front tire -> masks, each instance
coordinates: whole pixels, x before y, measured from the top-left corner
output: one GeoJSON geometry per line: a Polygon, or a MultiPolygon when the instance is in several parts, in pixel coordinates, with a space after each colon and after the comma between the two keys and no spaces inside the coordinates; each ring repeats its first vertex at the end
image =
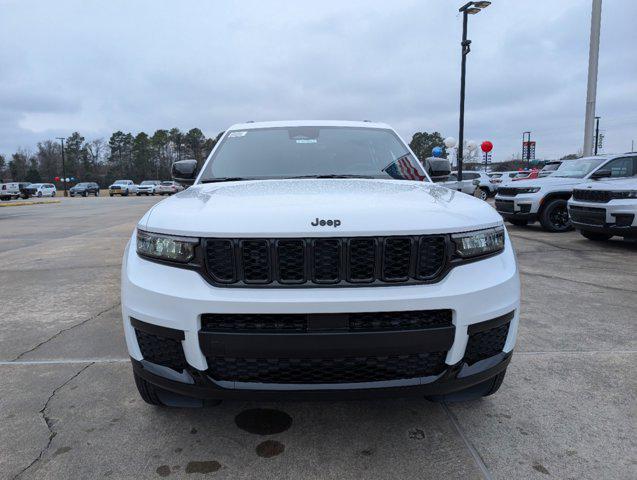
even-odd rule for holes
{"type": "Polygon", "coordinates": [[[593,241],[608,241],[613,235],[600,232],[589,231],[585,230],[580,230],[580,234],[586,238],[593,241]]]}
{"type": "Polygon", "coordinates": [[[489,197],[489,193],[486,189],[482,188],[478,188],[478,189],[476,192],[476,197],[484,201],[486,201],[489,197]]]}
{"type": "Polygon", "coordinates": [[[539,218],[541,224],[544,229],[550,232],[565,232],[573,229],[567,209],[567,200],[559,198],[549,201],[544,207],[541,212],[539,218]]]}

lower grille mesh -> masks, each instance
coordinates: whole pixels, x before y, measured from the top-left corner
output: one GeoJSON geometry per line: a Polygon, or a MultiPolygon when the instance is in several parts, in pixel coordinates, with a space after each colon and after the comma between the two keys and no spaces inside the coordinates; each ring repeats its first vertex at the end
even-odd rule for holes
{"type": "Polygon", "coordinates": [[[445,368],[446,351],[420,354],[374,357],[353,357],[321,359],[270,358],[266,359],[250,358],[207,357],[211,377],[218,380],[245,382],[289,384],[317,384],[370,382],[414,378],[440,374],[445,368]]]}
{"type": "Polygon", "coordinates": [[[468,364],[472,364],[495,355],[503,351],[508,334],[510,322],[495,328],[476,333],[470,335],[466,349],[464,359],[468,364]]]}
{"type": "MultiPolygon", "coordinates": [[[[321,320],[327,320],[332,326],[334,323],[329,321],[332,314],[205,314],[202,317],[202,331],[213,332],[254,332],[301,333],[313,329],[308,327],[310,320],[320,331],[321,320]]],[[[337,330],[358,331],[390,331],[413,330],[444,327],[452,326],[452,315],[451,310],[433,310],[337,314],[343,321],[342,327],[337,330]]]]}
{"type": "Polygon", "coordinates": [[[144,359],[150,362],[177,370],[182,370],[186,367],[186,362],[182,346],[180,341],[170,338],[163,337],[141,331],[136,329],[135,332],[140,350],[144,359]]]}

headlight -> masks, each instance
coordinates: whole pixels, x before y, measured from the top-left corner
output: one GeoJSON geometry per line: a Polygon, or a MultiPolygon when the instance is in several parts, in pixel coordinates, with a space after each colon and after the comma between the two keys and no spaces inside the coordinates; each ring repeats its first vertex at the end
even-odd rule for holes
{"type": "Polygon", "coordinates": [[[198,239],[186,237],[180,237],[153,233],[137,230],[137,252],[139,255],[173,262],[186,263],[194,258],[194,251],[195,247],[198,243],[198,239]]]}
{"type": "Polygon", "coordinates": [[[488,229],[451,235],[456,247],[456,254],[463,258],[468,258],[480,256],[498,252],[504,249],[504,227],[496,227],[488,229]]]}
{"type": "Polygon", "coordinates": [[[629,191],[617,191],[611,192],[610,197],[611,195],[611,199],[633,199],[637,198],[637,190],[631,190],[629,191]]]}
{"type": "Polygon", "coordinates": [[[536,193],[540,191],[540,187],[530,187],[526,188],[518,188],[516,189],[518,194],[532,193],[536,193]]]}

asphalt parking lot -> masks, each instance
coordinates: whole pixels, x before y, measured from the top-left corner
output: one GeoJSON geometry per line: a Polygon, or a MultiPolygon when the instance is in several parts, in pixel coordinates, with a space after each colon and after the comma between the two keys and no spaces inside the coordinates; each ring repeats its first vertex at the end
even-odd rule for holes
{"type": "Polygon", "coordinates": [[[313,403],[249,403],[229,402],[203,409],[156,409],[143,403],[135,388],[123,338],[119,305],[119,273],[122,251],[137,220],[158,197],[62,199],[58,204],[0,208],[0,478],[198,478],[208,475],[215,478],[303,479],[474,478],[592,478],[637,479],[636,417],[637,409],[637,244],[618,240],[598,245],[575,233],[547,234],[534,225],[526,229],[508,226],[518,253],[523,285],[523,308],[517,348],[502,389],[493,397],[468,403],[444,405],[417,399],[313,403]],[[271,436],[240,428],[235,421],[237,414],[256,407],[282,411],[292,419],[271,436]]]}

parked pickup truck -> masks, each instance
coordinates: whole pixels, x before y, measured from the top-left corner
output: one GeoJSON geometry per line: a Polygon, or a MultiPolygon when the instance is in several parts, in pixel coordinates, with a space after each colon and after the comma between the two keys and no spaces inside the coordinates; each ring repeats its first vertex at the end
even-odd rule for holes
{"type": "Polygon", "coordinates": [[[197,405],[208,399],[274,399],[424,395],[435,400],[490,395],[500,388],[514,347],[519,322],[520,284],[513,247],[499,214],[485,201],[433,184],[407,144],[386,124],[366,122],[299,121],[237,124],[227,129],[199,172],[193,159],[172,164],[175,181],[192,186],[154,205],[138,222],[123,256],[121,283],[123,325],[137,389],[144,400],[153,405],[197,405]]]}
{"type": "Polygon", "coordinates": [[[131,194],[136,194],[138,190],[138,186],[134,182],[130,180],[116,180],[113,184],[109,186],[109,196],[119,195],[122,196],[127,196],[131,194]]]}

